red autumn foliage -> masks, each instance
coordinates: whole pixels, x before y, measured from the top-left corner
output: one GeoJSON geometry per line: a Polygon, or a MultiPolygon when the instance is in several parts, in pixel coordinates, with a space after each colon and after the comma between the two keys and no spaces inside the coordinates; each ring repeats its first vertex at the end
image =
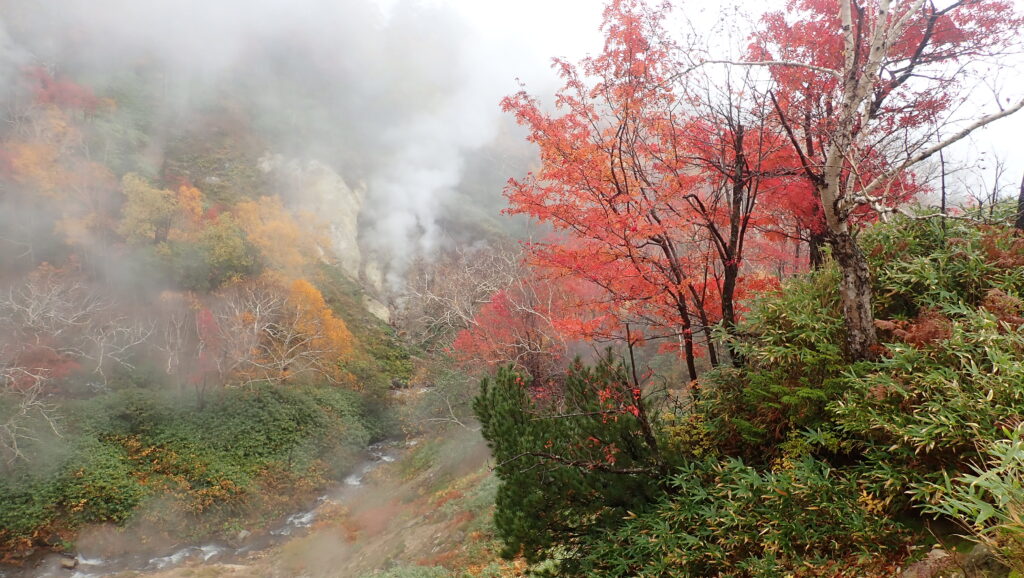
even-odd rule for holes
{"type": "Polygon", "coordinates": [[[720,321],[730,330],[740,313],[735,300],[758,267],[750,258],[771,255],[771,251],[751,250],[759,231],[789,231],[792,209],[808,203],[786,201],[795,182],[788,143],[773,121],[769,99],[752,84],[717,86],[709,75],[680,75],[673,55],[677,48],[663,30],[667,6],[652,9],[632,0],[611,1],[604,14],[605,48],[599,55],[581,60],[580,65],[555,61],[565,85],[558,93],[553,114],[524,90],[503,100],[503,107],[530,131],[529,139],[540,148],[540,169],[508,184],[509,213],[528,215],[555,228],[561,236],[528,247],[532,264],[575,278],[597,289],[587,310],[606,321],[601,337],[622,336],[625,325],[643,329],[648,338],[680,342],[691,379],[696,377],[695,360],[702,345],[713,367],[719,361],[709,328],[720,321]],[[770,203],[773,211],[759,208],[770,203]]]}
{"type": "Polygon", "coordinates": [[[1015,230],[1002,227],[983,227],[984,234],[981,241],[983,250],[988,262],[1000,268],[1014,268],[1024,266],[1024,239],[1015,230]]]}
{"type": "Polygon", "coordinates": [[[561,373],[568,354],[568,339],[574,334],[583,330],[584,322],[574,311],[577,300],[575,288],[569,279],[544,279],[532,276],[517,281],[511,286],[494,294],[475,316],[470,326],[456,334],[452,347],[458,361],[468,369],[485,370],[507,364],[514,364],[531,375],[535,384],[545,384],[553,377],[561,373]]]}
{"type": "Polygon", "coordinates": [[[89,113],[94,112],[100,107],[101,100],[95,96],[91,89],[66,79],[58,79],[41,67],[33,67],[25,70],[25,75],[32,83],[34,99],[37,103],[53,105],[63,109],[74,109],[89,113]]]}
{"type": "Polygon", "coordinates": [[[51,383],[55,380],[60,380],[80,370],[83,366],[78,361],[60,352],[54,347],[48,344],[27,344],[15,357],[8,362],[10,366],[24,369],[24,372],[12,372],[12,387],[16,390],[26,389],[35,386],[43,378],[45,382],[51,383]]]}
{"type": "Polygon", "coordinates": [[[1013,327],[1018,327],[1024,324],[1024,303],[1018,298],[1008,294],[998,289],[990,289],[986,294],[981,304],[983,308],[994,315],[1001,321],[1013,327]]]}
{"type": "Polygon", "coordinates": [[[930,309],[921,310],[917,317],[910,321],[896,320],[892,321],[884,320],[875,320],[875,326],[880,330],[890,334],[893,338],[917,347],[931,344],[948,339],[952,334],[952,323],[949,318],[938,312],[930,309]]]}

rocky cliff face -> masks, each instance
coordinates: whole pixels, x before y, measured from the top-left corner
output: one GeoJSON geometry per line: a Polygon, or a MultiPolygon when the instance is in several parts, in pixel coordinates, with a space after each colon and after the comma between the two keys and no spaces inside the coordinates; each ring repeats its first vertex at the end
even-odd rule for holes
{"type": "Polygon", "coordinates": [[[340,265],[352,278],[359,279],[363,258],[358,241],[360,213],[364,205],[364,192],[359,188],[353,188],[331,167],[317,160],[290,159],[278,154],[266,154],[260,160],[260,168],[278,183],[278,187],[287,203],[294,208],[319,218],[326,226],[331,250],[337,258],[340,265]]]}
{"type": "MultiPolygon", "coordinates": [[[[365,205],[365,190],[360,186],[353,188],[331,167],[320,161],[289,158],[279,154],[266,153],[260,160],[260,169],[272,179],[285,202],[291,207],[319,221],[326,229],[326,235],[330,245],[324,251],[332,253],[338,264],[351,278],[357,280],[373,293],[380,294],[385,284],[381,266],[372,255],[363,250],[359,242],[360,226],[360,215],[365,205]]],[[[387,323],[391,317],[388,307],[375,298],[366,296],[365,301],[366,309],[387,323]]]]}

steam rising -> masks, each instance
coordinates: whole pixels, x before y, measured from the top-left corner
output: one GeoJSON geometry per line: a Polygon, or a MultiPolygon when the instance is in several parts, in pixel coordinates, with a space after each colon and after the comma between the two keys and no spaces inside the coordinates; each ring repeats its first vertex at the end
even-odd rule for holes
{"type": "MultiPolygon", "coordinates": [[[[514,72],[538,67],[505,41],[486,37],[466,24],[452,8],[403,0],[383,8],[368,0],[267,0],[245,1],[172,0],[141,2],[133,0],[0,0],[10,29],[0,29],[0,82],[12,87],[26,65],[42,65],[56,75],[82,82],[102,95],[123,85],[125,78],[148,74],[155,119],[177,119],[215,103],[230,102],[243,108],[273,154],[329,164],[355,189],[365,189],[365,204],[359,216],[363,246],[390,262],[393,272],[418,253],[430,253],[444,241],[439,223],[455,192],[493,198],[500,197],[500,187],[467,191],[463,176],[467,155],[492,144],[503,121],[497,103],[501,96],[515,90],[514,72]]],[[[151,142],[149,148],[160,153],[164,143],[151,142]]]]}

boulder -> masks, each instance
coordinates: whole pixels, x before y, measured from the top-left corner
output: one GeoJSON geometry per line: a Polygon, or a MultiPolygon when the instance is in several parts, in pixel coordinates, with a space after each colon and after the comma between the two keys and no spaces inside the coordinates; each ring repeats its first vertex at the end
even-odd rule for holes
{"type": "Polygon", "coordinates": [[[977,544],[965,555],[962,565],[967,574],[967,578],[1007,578],[1010,574],[1010,570],[989,547],[983,544],[977,544]]]}
{"type": "Polygon", "coordinates": [[[957,566],[955,557],[941,548],[934,548],[929,552],[925,558],[913,564],[904,571],[900,576],[902,578],[938,578],[957,566]]]}
{"type": "Polygon", "coordinates": [[[331,243],[331,248],[343,270],[354,279],[359,277],[362,256],[358,239],[359,231],[359,219],[364,203],[364,192],[359,188],[353,188],[330,166],[320,161],[289,158],[279,154],[267,153],[260,160],[260,169],[275,180],[278,190],[288,206],[312,217],[321,219],[331,243]]]}
{"type": "Polygon", "coordinates": [[[384,304],[377,300],[364,295],[363,300],[363,305],[369,313],[385,323],[390,323],[391,317],[390,309],[384,304]]]}

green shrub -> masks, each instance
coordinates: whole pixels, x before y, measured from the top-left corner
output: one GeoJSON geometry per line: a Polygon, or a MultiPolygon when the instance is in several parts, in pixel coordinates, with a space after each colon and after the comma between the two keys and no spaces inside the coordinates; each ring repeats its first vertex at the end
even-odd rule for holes
{"type": "Polygon", "coordinates": [[[936,480],[945,471],[959,471],[978,456],[977,447],[1002,437],[1002,428],[1024,414],[1024,333],[1011,329],[987,312],[964,310],[952,324],[950,338],[923,346],[896,344],[889,346],[889,356],[878,361],[872,371],[863,376],[847,380],[847,394],[829,406],[843,435],[857,442],[865,457],[862,467],[865,476],[874,480],[878,491],[898,500],[910,485],[936,480]]]}
{"type": "MultiPolygon", "coordinates": [[[[960,222],[941,223],[934,220],[900,220],[894,224],[872,228],[863,242],[873,263],[879,335],[887,344],[878,361],[847,373],[842,381],[843,394],[833,399],[828,408],[835,423],[835,433],[848,441],[859,458],[854,466],[875,496],[895,506],[906,505],[910,488],[931,488],[947,474],[962,471],[979,457],[977,448],[1000,438],[1008,419],[1024,415],[1024,345],[1022,293],[1024,282],[1024,246],[1009,227],[979,227],[960,222]]],[[[919,491],[917,504],[928,502],[919,491]]]]}
{"type": "Polygon", "coordinates": [[[577,362],[571,367],[560,390],[531,389],[529,382],[510,368],[501,369],[493,381],[484,380],[474,407],[496,462],[495,471],[501,482],[496,495],[495,527],[505,546],[503,556],[523,555],[530,563],[552,558],[563,560],[563,567],[572,568],[572,560],[580,554],[581,539],[604,528],[617,526],[628,511],[641,508],[661,494],[656,482],[662,467],[655,450],[645,441],[638,415],[617,397],[624,387],[630,388],[623,366],[612,359],[610,352],[591,369],[577,362]]]}
{"type": "Polygon", "coordinates": [[[703,415],[698,413],[680,414],[672,412],[665,412],[662,417],[660,432],[660,444],[669,461],[682,461],[699,460],[706,457],[718,455],[719,450],[703,415]]]}
{"type": "MultiPolygon", "coordinates": [[[[852,364],[843,356],[843,324],[837,301],[837,273],[832,265],[788,282],[780,293],[757,298],[739,328],[734,344],[748,362],[742,369],[724,368],[705,374],[695,411],[682,423],[667,422],[663,433],[690,462],[682,467],[691,468],[705,456],[743,456],[750,481],[759,477],[765,488],[789,483],[778,476],[807,460],[842,468],[843,475],[808,485],[824,496],[846,492],[860,501],[836,496],[848,521],[818,520],[821,531],[856,535],[873,526],[889,535],[895,517],[909,506],[927,506],[937,513],[953,514],[940,498],[964,483],[964,471],[982,458],[978,448],[987,448],[1005,437],[1004,430],[1024,417],[1024,241],[1008,227],[978,227],[964,223],[897,219],[895,223],[871,227],[861,239],[872,265],[881,350],[878,360],[852,364]],[[950,475],[961,482],[942,485],[950,475]],[[766,470],[783,467],[778,475],[766,470]]],[[[842,557],[863,550],[869,542],[852,543],[836,537],[831,552],[819,552],[814,545],[828,534],[803,536],[780,531],[781,539],[811,545],[807,551],[765,551],[736,557],[744,549],[737,543],[715,544],[719,537],[703,536],[691,546],[692,560],[710,560],[721,553],[716,566],[681,566],[666,573],[776,575],[798,558],[812,564],[815,557],[842,557]]],[[[675,544],[669,536],[688,526],[681,523],[670,532],[653,529],[671,514],[662,506],[619,529],[607,529],[609,542],[644,553],[626,556],[614,572],[659,575],[659,563],[670,569],[676,554],[657,550],[661,543],[675,544]]],[[[682,489],[664,499],[689,513],[686,523],[696,527],[721,511],[755,511],[756,507],[744,501],[747,491],[727,480],[742,473],[737,467],[721,469],[714,484],[682,489]],[[705,510],[686,509],[694,501],[704,500],[705,510]]],[[[773,523],[790,517],[798,524],[810,510],[798,514],[764,511],[760,537],[745,536],[759,548],[772,543],[773,523]]],[[[998,502],[991,491],[972,505],[984,512],[981,502],[998,502]]],[[[744,536],[743,526],[721,533],[744,536]]],[[[1003,475],[1001,492],[1010,483],[1003,475]]],[[[998,533],[1006,540],[1005,524],[998,533]]],[[[610,571],[595,563],[595,571],[610,571]]]]}
{"type": "Polygon", "coordinates": [[[697,410],[705,419],[723,451],[767,463],[774,455],[773,448],[793,431],[818,426],[828,420],[825,405],[840,394],[845,386],[843,372],[850,369],[843,352],[844,329],[835,287],[838,282],[838,272],[834,266],[829,266],[809,276],[790,280],[779,293],[762,297],[751,304],[751,309],[739,326],[734,346],[747,362],[742,369],[722,368],[707,373],[701,378],[702,391],[697,410]]]}
{"type": "Polygon", "coordinates": [[[50,476],[33,475],[22,468],[0,478],[0,501],[3,505],[0,509],[0,547],[31,537],[35,531],[48,525],[57,515],[56,501],[57,485],[50,476]]]}
{"type": "Polygon", "coordinates": [[[976,306],[981,304],[990,289],[999,289],[1012,294],[1020,294],[1024,287],[1024,274],[1016,264],[1024,250],[1009,227],[983,227],[960,221],[947,221],[944,227],[939,219],[919,220],[901,218],[890,224],[872,227],[865,235],[862,244],[870,262],[874,280],[875,312],[878,319],[908,319],[917,315],[922,308],[940,308],[957,305],[976,306]]]}
{"type": "Polygon", "coordinates": [[[901,542],[898,526],[868,512],[857,483],[821,462],[806,457],[777,472],[761,472],[742,463],[739,459],[703,459],[685,464],[671,478],[672,491],[649,510],[635,514],[630,512],[622,526],[594,535],[582,549],[586,556],[579,566],[579,575],[624,576],[781,576],[795,572],[805,575],[817,575],[836,560],[843,560],[848,571],[859,566],[858,555],[863,555],[865,564],[880,557],[892,556],[901,542]]]}
{"type": "Polygon", "coordinates": [[[46,467],[25,465],[0,477],[0,543],[31,540],[39,530],[56,521],[72,528],[82,523],[127,521],[142,504],[155,501],[164,505],[156,509],[187,531],[216,527],[219,517],[247,516],[250,503],[268,503],[277,508],[282,497],[264,501],[252,493],[284,483],[310,491],[310,484],[321,483],[324,470],[339,476],[349,471],[372,436],[365,424],[365,405],[359,394],[331,386],[273,387],[265,384],[250,389],[216,391],[202,408],[158,390],[131,388],[111,392],[93,399],[66,404],[67,430],[62,451],[54,451],[46,467]],[[205,523],[188,525],[202,515],[205,523]]]}
{"type": "Polygon", "coordinates": [[[962,474],[953,479],[946,476],[942,483],[930,488],[922,488],[917,498],[928,503],[923,508],[928,513],[944,515],[956,520],[979,541],[989,546],[1009,566],[1018,572],[1024,572],[1024,426],[1019,425],[1006,433],[1008,437],[991,443],[986,452],[988,458],[985,464],[973,466],[973,473],[962,474]]]}
{"type": "Polygon", "coordinates": [[[837,303],[837,272],[830,266],[787,282],[780,294],[759,297],[740,326],[736,346],[749,362],[743,369],[721,369],[704,376],[704,394],[698,408],[724,454],[745,456],[752,464],[767,465],[780,457],[787,441],[804,430],[826,434],[832,443],[807,446],[805,451],[826,459],[840,459],[859,473],[875,496],[897,506],[907,505],[906,491],[915,484],[937,481],[944,471],[958,471],[977,455],[975,444],[996,438],[1007,417],[1024,415],[1024,332],[1024,266],[1024,242],[1007,227],[981,227],[957,221],[899,219],[867,230],[861,241],[872,264],[880,340],[885,344],[877,361],[851,364],[842,356],[843,326],[837,303]]]}
{"type": "Polygon", "coordinates": [[[73,526],[82,523],[111,522],[120,523],[129,518],[147,492],[133,472],[126,450],[114,444],[101,442],[97,440],[87,440],[79,447],[71,461],[66,464],[64,476],[59,485],[57,504],[66,514],[68,523],[73,526]]]}

